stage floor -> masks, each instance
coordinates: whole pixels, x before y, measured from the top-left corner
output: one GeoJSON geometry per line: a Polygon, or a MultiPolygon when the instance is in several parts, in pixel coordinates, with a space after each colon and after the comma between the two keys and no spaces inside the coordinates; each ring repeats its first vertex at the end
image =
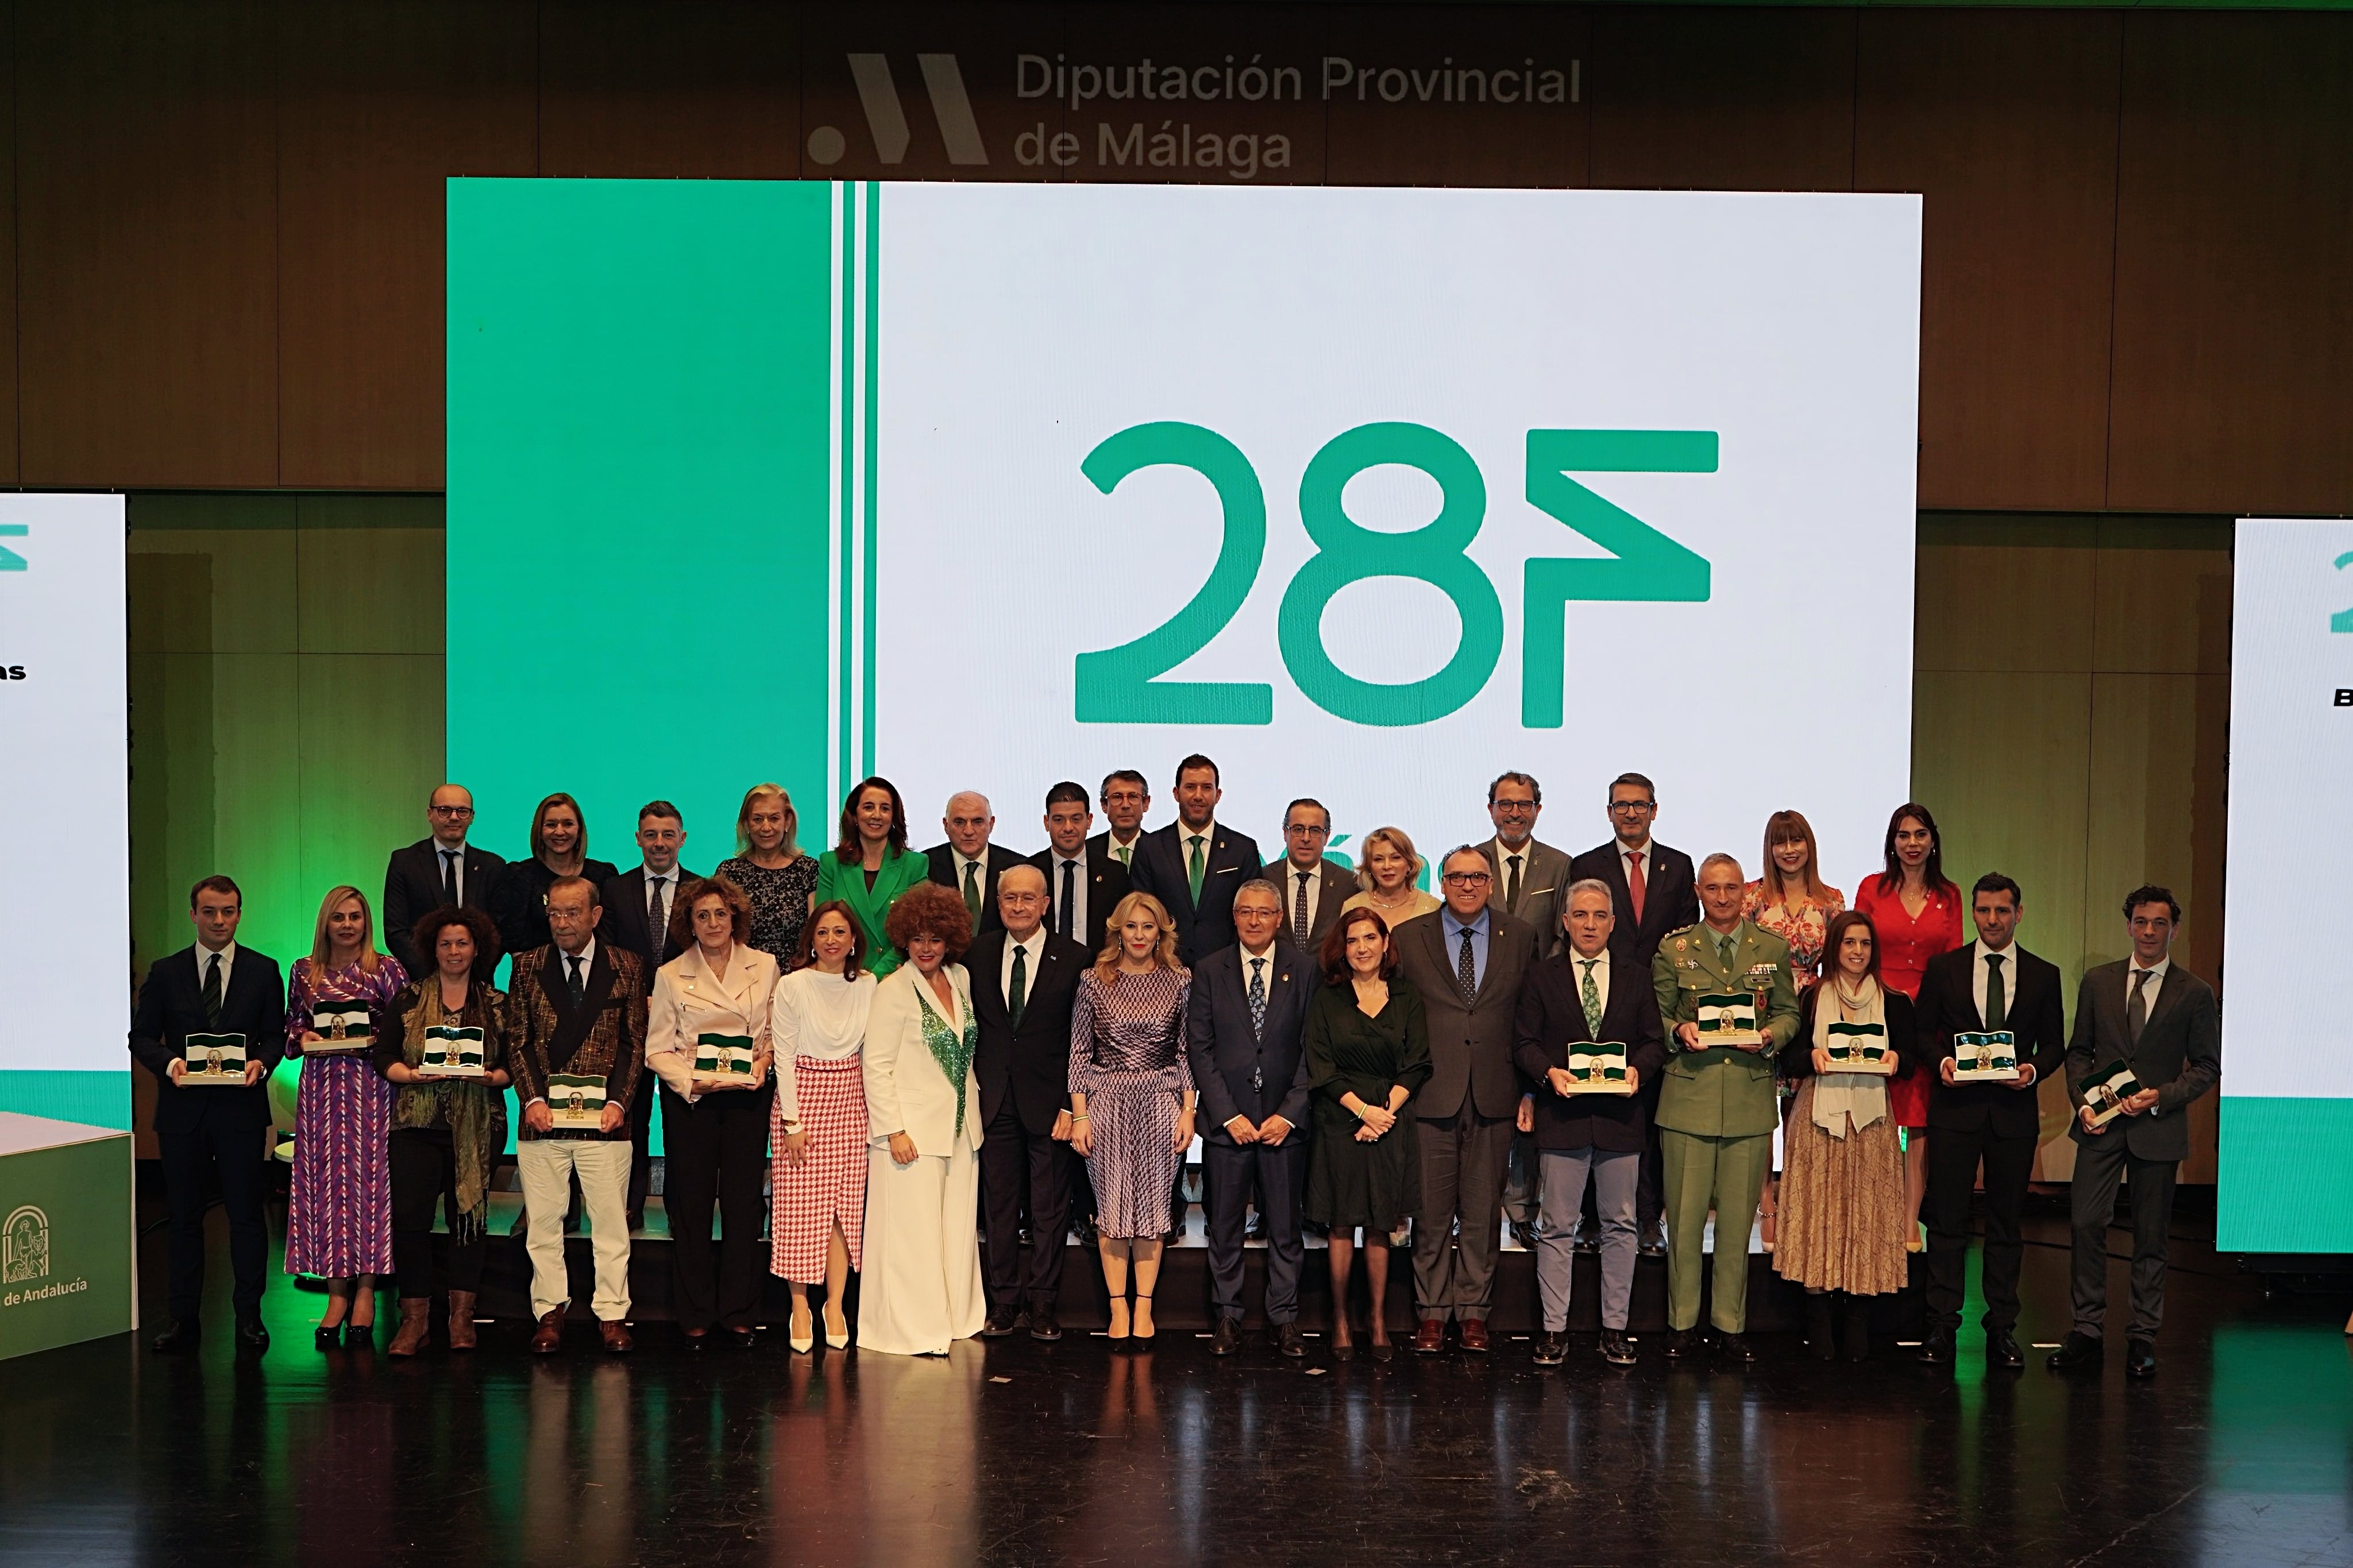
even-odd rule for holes
{"type": "MultiPolygon", "coordinates": [[[[322,1297],[276,1276],[264,1309],[277,1342],[259,1363],[238,1363],[227,1331],[226,1253],[216,1212],[206,1348],[195,1360],[159,1359],[125,1336],[0,1364],[0,1561],[14,1563],[1735,1563],[1783,1554],[1839,1563],[2353,1563],[2353,1352],[2341,1331],[2345,1300],[2266,1294],[2180,1223],[2158,1380],[2128,1385],[2116,1342],[2105,1378],[1989,1373],[1970,1327],[1957,1371],[1929,1373],[1890,1342],[1863,1368],[1812,1363],[1793,1335],[1760,1334],[1760,1366],[1745,1378],[1668,1368],[1652,1335],[1641,1367],[1616,1373],[1583,1341],[1566,1369],[1539,1372],[1510,1337],[1491,1355],[1335,1364],[1317,1342],[1304,1364],[1286,1363],[1258,1342],[1221,1362],[1193,1334],[1163,1331],[1155,1354],[1116,1355],[1096,1336],[964,1343],[944,1363],[849,1352],[792,1358],[774,1338],[752,1352],[690,1353],[669,1324],[647,1323],[633,1357],[603,1357],[584,1326],[560,1357],[530,1358],[520,1324],[497,1324],[474,1355],[393,1363],[375,1352],[311,1349],[322,1297]]],[[[2054,1342],[2066,1328],[2064,1227],[2034,1220],[2021,1340],[2054,1342]]],[[[161,1236],[142,1246],[145,1319],[160,1310],[161,1236]]]]}

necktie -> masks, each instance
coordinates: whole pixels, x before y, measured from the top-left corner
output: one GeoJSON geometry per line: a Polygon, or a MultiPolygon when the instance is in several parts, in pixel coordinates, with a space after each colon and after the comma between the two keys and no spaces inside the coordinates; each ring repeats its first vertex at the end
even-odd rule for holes
{"type": "Polygon", "coordinates": [[[217,1031],[222,1012],[223,984],[220,968],[222,955],[215,952],[208,956],[202,991],[202,1004],[209,1029],[217,1031]]]}
{"type": "Polygon", "coordinates": [[[1264,980],[1263,970],[1266,960],[1261,957],[1251,959],[1251,976],[1247,995],[1253,1022],[1254,1036],[1262,1039],[1263,1023],[1267,1003],[1267,994],[1264,980]]]}
{"type": "Polygon", "coordinates": [[[963,899],[976,925],[980,918],[981,905],[977,878],[979,867],[978,860],[966,861],[964,871],[963,885],[963,899]]]}
{"type": "Polygon", "coordinates": [[[585,1001],[585,982],[583,978],[580,955],[567,954],[566,958],[569,973],[567,988],[573,1006],[577,1009],[585,1001]]]}
{"type": "Polygon", "coordinates": [[[1516,912],[1520,903],[1522,855],[1514,854],[1507,858],[1508,866],[1505,882],[1505,902],[1507,910],[1516,912]]]}
{"type": "Polygon", "coordinates": [[[1988,974],[1982,1009],[1985,1028],[1989,1031],[1999,1031],[2004,1027],[2006,1020],[2006,994],[2001,974],[2004,955],[1989,953],[1986,957],[1988,974]]]}
{"type": "Polygon", "coordinates": [[[1206,869],[1206,862],[1203,846],[1207,836],[1196,834],[1189,837],[1191,848],[1188,870],[1189,891],[1193,903],[1198,907],[1206,869]]]}
{"type": "Polygon", "coordinates": [[[1646,889],[1646,880],[1642,868],[1643,851],[1631,851],[1625,855],[1629,864],[1628,880],[1630,910],[1635,922],[1639,927],[1643,916],[1646,889]]]}
{"type": "Polygon", "coordinates": [[[1458,962],[1458,984],[1466,1001],[1475,999],[1478,983],[1472,930],[1466,926],[1461,929],[1458,962]]]}
{"type": "Polygon", "coordinates": [[[1588,1026],[1588,1036],[1598,1042],[1601,1026],[1602,1004],[1592,972],[1599,958],[1586,958],[1578,961],[1582,967],[1580,999],[1588,1026]]]}
{"type": "Polygon", "coordinates": [[[444,861],[443,879],[444,903],[454,907],[460,902],[459,874],[459,853],[443,849],[440,854],[444,861]]]}
{"type": "Polygon", "coordinates": [[[1118,859],[1124,868],[1130,867],[1133,851],[1133,843],[1124,846],[1114,844],[1112,847],[1112,852],[1118,859]]]}
{"type": "Polygon", "coordinates": [[[2133,973],[2133,985],[2127,1011],[2128,1043],[2137,1047],[2147,1023],[2147,1014],[2145,987],[2151,971],[2136,968],[2133,973]]]}
{"type": "Polygon", "coordinates": [[[647,914],[649,948],[658,967],[667,954],[667,910],[665,905],[666,877],[650,879],[650,892],[647,914]]]}
{"type": "Polygon", "coordinates": [[[1717,935],[1716,942],[1720,968],[1729,975],[1734,961],[1735,937],[1728,933],[1717,935]]]}
{"type": "Polygon", "coordinates": [[[1060,934],[1068,939],[1073,936],[1075,885],[1075,860],[1063,860],[1059,918],[1060,934]]]}
{"type": "Polygon", "coordinates": [[[1015,944],[1011,972],[1007,998],[1008,1023],[1018,1029],[1026,1004],[1026,947],[1015,944]]]}
{"type": "Polygon", "coordinates": [[[1295,885],[1293,920],[1297,945],[1303,951],[1307,946],[1310,926],[1310,916],[1308,903],[1308,875],[1304,872],[1294,869],[1294,881],[1295,885]]]}

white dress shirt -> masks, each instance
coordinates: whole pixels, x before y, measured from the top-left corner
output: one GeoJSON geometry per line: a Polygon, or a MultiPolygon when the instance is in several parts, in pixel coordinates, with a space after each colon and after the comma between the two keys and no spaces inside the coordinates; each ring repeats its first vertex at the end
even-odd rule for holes
{"type": "Polygon", "coordinates": [[[2155,964],[2143,969],[2136,955],[2128,961],[2126,980],[2126,1005],[2129,1009],[2135,976],[2146,973],[2149,978],[2141,984],[2145,1009],[2153,1012],[2170,964],[2169,952],[2155,964]]]}
{"type": "MultiPolygon", "coordinates": [[[[218,951],[218,971],[223,996],[227,994],[238,946],[233,939],[227,945],[218,951]]],[[[200,992],[205,982],[207,967],[216,954],[199,940],[195,946],[197,967],[197,977],[200,992]]]]}
{"type": "Polygon", "coordinates": [[[1058,850],[1050,851],[1049,879],[1049,924],[1058,934],[1065,931],[1063,900],[1065,867],[1071,868],[1069,881],[1071,895],[1067,935],[1095,952],[1100,943],[1090,935],[1089,872],[1084,848],[1076,856],[1065,856],[1058,850]]]}
{"type": "Polygon", "coordinates": [[[466,889],[466,860],[467,846],[462,842],[453,849],[436,839],[431,840],[435,861],[436,883],[454,880],[458,903],[464,903],[466,889]],[[447,858],[453,854],[457,857],[453,862],[447,858]]]}
{"type": "Polygon", "coordinates": [[[1025,1006],[1028,996],[1035,992],[1045,942],[1046,929],[1041,924],[1025,940],[1014,941],[1008,931],[1000,963],[999,994],[1009,1008],[1014,957],[1017,952],[1025,953],[1025,1006]]]}
{"type": "Polygon", "coordinates": [[[2000,970],[2004,990],[2003,998],[2005,1019],[2014,1015],[2016,999],[2017,947],[2014,942],[2001,950],[1991,950],[1980,937],[1972,942],[1973,960],[1971,996],[1979,1014],[1980,1024],[1984,1022],[1984,1000],[1989,967],[1987,961],[1989,954],[1996,954],[2003,960],[2000,970]]]}

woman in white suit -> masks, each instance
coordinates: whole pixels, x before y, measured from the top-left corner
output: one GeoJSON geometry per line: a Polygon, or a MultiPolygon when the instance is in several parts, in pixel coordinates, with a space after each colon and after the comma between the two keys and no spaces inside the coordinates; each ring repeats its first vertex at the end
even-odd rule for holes
{"type": "Polygon", "coordinates": [[[672,1239],[675,1313],[691,1348],[703,1349],[714,1326],[723,1328],[737,1349],[752,1349],[766,1271],[762,1192],[774,1090],[769,1016],[779,968],[773,956],[746,945],[753,915],[747,896],[729,879],[714,878],[691,884],[672,904],[670,942],[684,951],[657,972],[649,1008],[645,1061],[659,1078],[667,1169],[664,1204],[672,1239]],[[711,1230],[715,1199],[723,1228],[715,1265],[711,1230]],[[706,1037],[714,1041],[709,1064],[698,1071],[697,1054],[706,1037]]]}
{"type": "Polygon", "coordinates": [[[922,882],[900,897],[886,917],[885,935],[906,961],[877,988],[869,1016],[862,1066],[870,1132],[860,1301],[855,1341],[860,1349],[900,1354],[944,1355],[953,1341],[976,1335],[986,1321],[986,1300],[976,1229],[979,1089],[971,1063],[977,1035],[965,972],[957,962],[971,938],[971,917],[962,900],[946,887],[922,882]]]}

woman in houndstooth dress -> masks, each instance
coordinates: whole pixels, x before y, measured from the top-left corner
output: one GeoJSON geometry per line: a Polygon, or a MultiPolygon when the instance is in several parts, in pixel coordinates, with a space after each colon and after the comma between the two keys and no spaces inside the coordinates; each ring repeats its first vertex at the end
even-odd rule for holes
{"type": "Polygon", "coordinates": [[[807,1353],[815,1342],[807,1288],[822,1281],[828,1345],[846,1347],[849,1330],[843,1308],[848,1274],[861,1267],[870,1129],[862,1080],[862,1048],[877,983],[866,967],[864,930],[846,903],[832,901],[818,906],[801,928],[800,951],[790,956],[797,967],[775,986],[769,1030],[775,1047],[777,1095],[772,1113],[772,1273],[787,1280],[793,1300],[788,1338],[795,1353],[807,1353]]]}

